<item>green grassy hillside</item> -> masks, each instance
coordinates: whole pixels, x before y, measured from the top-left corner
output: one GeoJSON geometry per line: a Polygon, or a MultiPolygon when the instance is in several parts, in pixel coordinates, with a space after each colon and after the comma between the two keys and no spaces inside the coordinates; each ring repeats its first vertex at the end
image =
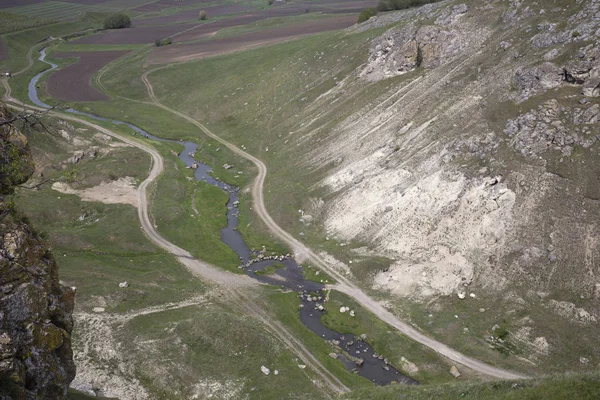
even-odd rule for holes
{"type": "Polygon", "coordinates": [[[399,399],[422,400],[453,400],[457,399],[478,400],[562,400],[566,399],[591,400],[597,399],[600,393],[600,378],[597,373],[577,375],[573,374],[559,375],[523,381],[510,381],[479,383],[457,383],[441,385],[433,385],[412,387],[394,386],[382,388],[371,388],[367,390],[361,389],[340,397],[340,399],[367,399],[378,400],[399,399]]]}

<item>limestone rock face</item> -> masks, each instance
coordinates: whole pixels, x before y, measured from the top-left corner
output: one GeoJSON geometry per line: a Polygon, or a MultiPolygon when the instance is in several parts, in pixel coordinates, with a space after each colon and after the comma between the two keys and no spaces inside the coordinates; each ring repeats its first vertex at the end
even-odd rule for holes
{"type": "MultiPolygon", "coordinates": [[[[14,186],[27,180],[33,170],[30,155],[25,137],[11,126],[1,125],[0,130],[0,166],[2,170],[0,184],[0,395],[17,399],[65,399],[68,386],[76,374],[72,356],[70,335],[73,328],[72,314],[74,303],[74,289],[60,284],[57,265],[46,243],[37,236],[24,219],[2,195],[13,192],[14,186]]],[[[0,108],[0,122],[11,117],[5,108],[0,108]]]]}
{"type": "MultiPolygon", "coordinates": [[[[31,155],[27,147],[27,138],[9,124],[0,125],[0,195],[11,193],[15,186],[26,181],[34,171],[31,155]]],[[[0,103],[0,122],[10,120],[12,117],[4,105],[0,103]]]]}
{"type": "Polygon", "coordinates": [[[374,41],[369,52],[369,60],[367,65],[360,75],[371,81],[376,81],[409,72],[421,66],[429,69],[436,68],[454,59],[464,53],[465,48],[470,45],[471,39],[465,35],[459,30],[452,26],[459,17],[468,12],[468,7],[464,4],[455,7],[439,18],[437,25],[425,25],[418,28],[410,24],[405,27],[391,29],[374,41]]]}

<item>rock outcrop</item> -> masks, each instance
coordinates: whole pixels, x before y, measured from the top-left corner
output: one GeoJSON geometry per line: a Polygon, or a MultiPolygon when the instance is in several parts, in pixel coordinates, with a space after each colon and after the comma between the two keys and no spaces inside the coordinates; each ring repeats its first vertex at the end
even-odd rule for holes
{"type": "Polygon", "coordinates": [[[435,25],[427,25],[416,28],[413,24],[391,29],[373,42],[369,54],[369,60],[365,68],[360,75],[371,81],[376,81],[410,72],[418,67],[435,68],[463,54],[466,47],[472,45],[474,41],[459,30],[454,28],[453,24],[467,12],[468,8],[464,3],[447,10],[438,17],[435,25]]]}
{"type": "MultiPolygon", "coordinates": [[[[5,196],[13,192],[15,185],[25,182],[34,171],[25,136],[9,124],[0,125],[0,399],[67,399],[67,389],[75,374],[71,348],[72,315],[75,290],[60,284],[57,265],[47,245],[33,230],[5,196]]],[[[7,108],[0,106],[0,123],[11,118],[7,108]]]]}

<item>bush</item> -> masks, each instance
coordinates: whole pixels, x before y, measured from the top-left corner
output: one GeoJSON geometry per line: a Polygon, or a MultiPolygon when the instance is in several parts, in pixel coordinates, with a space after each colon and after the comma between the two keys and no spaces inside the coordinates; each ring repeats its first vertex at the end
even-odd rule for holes
{"type": "Polygon", "coordinates": [[[269,6],[273,5],[274,1],[275,0],[267,0],[267,2],[269,6]]]}
{"type": "Polygon", "coordinates": [[[167,38],[163,39],[157,39],[155,42],[156,47],[158,47],[172,44],[172,39],[170,38],[167,38]]]}
{"type": "Polygon", "coordinates": [[[426,4],[433,3],[440,1],[441,0],[383,0],[378,3],[377,10],[381,11],[385,11],[400,10],[421,6],[426,4]]]}
{"type": "Polygon", "coordinates": [[[201,11],[200,11],[199,15],[199,19],[202,20],[206,20],[207,16],[205,11],[203,10],[201,11]]]}
{"type": "Polygon", "coordinates": [[[114,29],[129,28],[131,25],[131,21],[130,17],[124,14],[114,14],[106,19],[104,22],[104,29],[114,29]]]}
{"type": "Polygon", "coordinates": [[[364,10],[359,14],[359,16],[357,22],[357,23],[361,23],[366,21],[375,15],[376,15],[376,13],[373,9],[369,8],[364,10]]]}

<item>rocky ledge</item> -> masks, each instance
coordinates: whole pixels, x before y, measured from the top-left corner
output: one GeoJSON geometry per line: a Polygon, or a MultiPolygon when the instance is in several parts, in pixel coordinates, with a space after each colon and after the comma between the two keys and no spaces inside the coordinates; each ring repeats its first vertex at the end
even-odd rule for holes
{"type": "Polygon", "coordinates": [[[13,203],[7,196],[13,192],[15,186],[26,181],[33,172],[33,166],[26,138],[15,128],[13,123],[6,123],[12,119],[7,109],[0,103],[0,399],[66,399],[68,386],[75,376],[75,367],[72,357],[71,343],[72,317],[75,289],[61,285],[58,275],[58,267],[47,245],[28,224],[27,220],[16,211],[13,203]]]}

